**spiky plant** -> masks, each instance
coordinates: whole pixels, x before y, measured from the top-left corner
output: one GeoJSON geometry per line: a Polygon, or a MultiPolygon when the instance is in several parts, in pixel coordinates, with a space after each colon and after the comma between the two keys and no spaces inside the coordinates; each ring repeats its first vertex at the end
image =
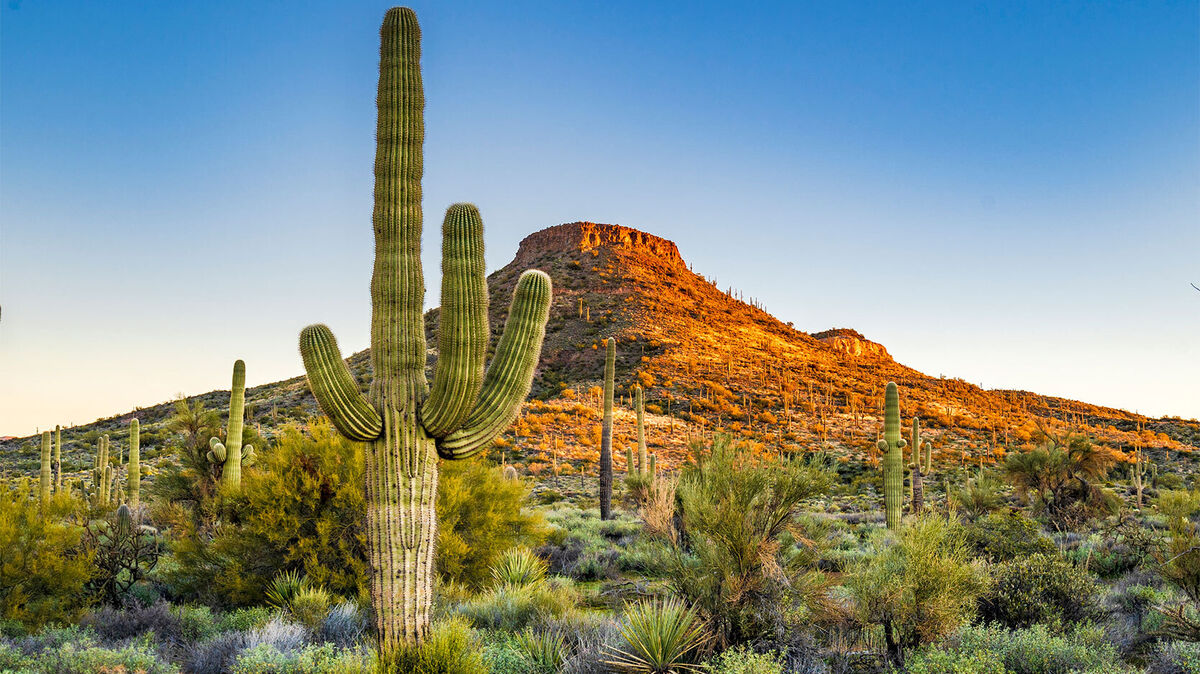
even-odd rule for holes
{"type": "Polygon", "coordinates": [[[514,645],[527,671],[531,674],[556,674],[561,671],[564,663],[571,653],[571,648],[561,632],[554,630],[545,630],[536,632],[527,628],[515,636],[514,645]]]}
{"type": "Polygon", "coordinates": [[[364,443],[368,550],[372,570],[371,595],[380,655],[386,666],[423,641],[429,631],[433,591],[438,457],[463,460],[487,448],[495,437],[511,424],[528,392],[541,348],[551,297],[550,277],[539,271],[526,271],[518,280],[504,330],[489,369],[484,370],[489,335],[482,221],[474,205],[457,203],[448,209],[443,223],[442,304],[437,366],[431,390],[425,377],[426,347],[423,318],[424,288],[420,251],[422,222],[421,193],[424,100],[420,69],[420,31],[415,13],[406,7],[388,10],[381,31],[374,213],[375,259],[372,280],[371,355],[374,377],[365,396],[341,356],[332,332],[323,325],[312,325],[301,331],[300,347],[310,386],[321,407],[345,437],[364,443]]]}
{"type": "Polygon", "coordinates": [[[229,415],[225,443],[221,443],[218,437],[210,438],[210,449],[206,457],[211,463],[222,466],[221,484],[227,489],[234,491],[240,490],[242,467],[250,467],[257,460],[253,446],[247,445],[243,448],[242,441],[244,418],[245,384],[245,363],[240,359],[234,362],[229,415]]]}
{"type": "Polygon", "coordinates": [[[51,435],[50,431],[43,431],[41,438],[39,495],[42,503],[46,503],[49,499],[51,494],[52,475],[51,468],[51,435]]]}
{"type": "Polygon", "coordinates": [[[900,435],[900,420],[898,388],[894,382],[888,382],[885,393],[885,421],[884,438],[878,441],[877,446],[883,453],[884,489],[886,521],[888,529],[898,529],[901,524],[903,501],[904,466],[903,459],[903,448],[908,444],[900,435]]]}
{"type": "Polygon", "coordinates": [[[599,461],[599,491],[601,519],[606,520],[611,518],[612,485],[613,481],[612,468],[612,435],[613,399],[615,384],[615,339],[610,337],[606,341],[606,353],[603,398],[603,409],[601,443],[599,461]]]}
{"type": "Polygon", "coordinates": [[[545,580],[547,572],[547,563],[535,555],[526,548],[517,547],[506,551],[492,567],[491,573],[498,586],[519,587],[540,583],[545,580]]]}
{"type": "Polygon", "coordinates": [[[140,421],[135,418],[130,423],[128,480],[129,504],[136,509],[140,502],[140,421]]]}
{"type": "Polygon", "coordinates": [[[620,629],[623,643],[620,647],[608,647],[608,658],[605,663],[619,671],[655,674],[670,674],[694,671],[704,671],[704,666],[698,663],[701,653],[710,640],[700,619],[694,611],[676,599],[640,601],[627,610],[620,629]]]}

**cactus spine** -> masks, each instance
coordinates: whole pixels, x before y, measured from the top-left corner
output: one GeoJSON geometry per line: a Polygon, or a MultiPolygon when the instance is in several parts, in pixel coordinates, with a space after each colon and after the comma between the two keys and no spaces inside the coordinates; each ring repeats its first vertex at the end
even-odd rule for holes
{"type": "Polygon", "coordinates": [[[130,421],[128,484],[129,502],[133,508],[137,508],[140,501],[140,421],[135,418],[130,421]]]}
{"type": "Polygon", "coordinates": [[[884,438],[877,442],[877,446],[884,454],[883,466],[886,524],[889,529],[898,529],[901,523],[903,492],[903,450],[907,443],[900,435],[900,421],[898,387],[894,382],[888,382],[885,393],[885,423],[884,438]]]}
{"type": "Polygon", "coordinates": [[[423,640],[428,632],[435,577],[437,459],[466,459],[487,448],[513,421],[527,395],[540,352],[551,299],[551,278],[537,270],[526,271],[518,280],[504,330],[489,368],[484,370],[489,335],[482,221],[474,205],[457,203],[448,209],[443,225],[443,270],[439,358],[431,390],[425,376],[424,284],[421,263],[421,191],[424,101],[420,70],[420,30],[413,10],[395,7],[386,13],[381,32],[374,212],[375,258],[372,280],[371,355],[374,377],[367,395],[361,393],[326,325],[310,325],[300,334],[300,349],[313,395],[343,436],[365,444],[366,532],[372,574],[370,590],[380,656],[385,668],[423,640]]]}
{"type": "Polygon", "coordinates": [[[612,473],[612,457],[611,453],[612,439],[613,404],[615,382],[615,339],[610,337],[606,341],[606,353],[604,383],[604,395],[600,454],[599,479],[601,520],[611,519],[612,473]]]}
{"type": "Polygon", "coordinates": [[[41,438],[39,497],[42,503],[48,502],[51,494],[52,475],[51,468],[51,435],[50,431],[43,431],[41,438]]]}
{"type": "Polygon", "coordinates": [[[242,441],[244,418],[245,383],[245,363],[240,359],[234,362],[231,392],[229,417],[227,425],[226,441],[223,445],[217,437],[210,438],[210,450],[207,455],[208,460],[213,463],[222,465],[222,473],[221,482],[224,487],[234,491],[240,490],[242,466],[252,466],[256,458],[253,446],[246,445],[243,452],[242,441]]]}
{"type": "Polygon", "coordinates": [[[56,477],[55,493],[61,492],[63,487],[62,480],[61,447],[61,426],[56,425],[54,443],[54,469],[56,477]]]}

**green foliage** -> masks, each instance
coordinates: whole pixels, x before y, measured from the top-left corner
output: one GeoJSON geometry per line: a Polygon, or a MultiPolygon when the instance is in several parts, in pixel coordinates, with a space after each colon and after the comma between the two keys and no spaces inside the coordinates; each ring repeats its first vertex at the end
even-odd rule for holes
{"type": "Polygon", "coordinates": [[[982,472],[977,477],[968,479],[966,484],[960,489],[953,493],[953,500],[956,505],[969,520],[973,521],[990,513],[1002,505],[1003,499],[999,491],[1001,483],[989,472],[982,472]]]}
{"type": "Polygon", "coordinates": [[[619,671],[664,674],[692,671],[702,671],[702,666],[697,664],[709,640],[702,622],[694,611],[677,600],[671,599],[663,601],[645,601],[635,604],[626,611],[619,630],[624,643],[610,650],[607,663],[619,671]]]}
{"type": "Polygon", "coordinates": [[[1009,674],[1000,655],[990,651],[966,651],[959,649],[932,648],[917,653],[906,660],[904,671],[907,674],[1009,674]]]}
{"type": "Polygon", "coordinates": [[[547,569],[546,563],[526,548],[513,548],[503,554],[492,569],[492,577],[498,585],[516,587],[541,583],[545,581],[547,569]]]}
{"type": "Polygon", "coordinates": [[[705,664],[704,671],[713,674],[784,674],[784,664],[775,652],[759,653],[744,647],[740,646],[725,651],[705,664]]]}
{"type": "Polygon", "coordinates": [[[908,671],[916,664],[918,672],[943,672],[976,671],[968,669],[939,669],[931,665],[938,662],[954,664],[976,660],[982,663],[982,672],[1004,672],[1008,674],[1064,674],[1068,672],[1078,672],[1090,674],[1118,674],[1132,671],[1119,660],[1112,645],[1106,642],[1102,630],[1088,625],[1077,626],[1067,633],[1059,635],[1054,634],[1043,625],[1036,625],[1030,628],[1010,631],[999,625],[965,626],[945,643],[932,648],[913,658],[908,671]],[[1002,663],[1003,669],[995,669],[996,659],[1002,663]]]}
{"type": "Polygon", "coordinates": [[[90,630],[73,627],[65,629],[47,629],[23,643],[18,650],[0,642],[0,672],[50,674],[179,674],[179,668],[159,659],[153,642],[148,636],[115,646],[101,645],[90,630]]]}
{"type": "Polygon", "coordinates": [[[458,618],[452,618],[443,622],[433,624],[426,640],[418,648],[401,650],[392,669],[385,670],[415,674],[488,674],[488,669],[483,659],[479,642],[466,621],[458,618]]]}
{"type": "Polygon", "coordinates": [[[373,653],[362,650],[340,650],[331,644],[308,646],[296,651],[282,651],[270,644],[260,644],[241,653],[232,669],[232,674],[359,674],[371,671],[377,666],[373,653]]]}
{"type": "Polygon", "coordinates": [[[141,509],[135,511],[123,504],[106,518],[89,522],[86,528],[85,545],[92,555],[96,566],[88,587],[110,605],[119,605],[127,600],[133,587],[147,576],[156,566],[162,551],[162,540],[157,529],[144,524],[143,513],[141,509]]]}
{"type": "Polygon", "coordinates": [[[974,614],[974,604],[985,583],[980,569],[972,563],[961,527],[937,515],[926,515],[912,521],[900,531],[895,541],[883,541],[883,548],[878,554],[854,565],[846,580],[846,586],[854,600],[859,618],[863,623],[882,626],[888,652],[893,661],[899,662],[905,652],[949,634],[974,614]]]}
{"type": "Polygon", "coordinates": [[[177,545],[178,569],[169,575],[173,582],[192,595],[236,606],[261,602],[278,571],[289,571],[339,595],[366,597],[368,578],[363,523],[366,513],[362,487],[362,455],[357,444],[343,438],[325,421],[316,421],[304,429],[289,426],[279,436],[274,450],[263,457],[264,469],[245,473],[240,494],[229,498],[238,518],[220,523],[209,546],[195,536],[177,545]]]}
{"type": "Polygon", "coordinates": [[[781,610],[796,619],[807,619],[823,605],[824,583],[801,556],[793,554],[793,513],[801,502],[828,490],[833,476],[822,461],[762,459],[718,436],[707,453],[697,448],[695,460],[684,467],[676,491],[685,537],[670,576],[674,591],[701,611],[722,644],[738,644],[777,630],[777,617],[781,610]]]}
{"type": "Polygon", "coordinates": [[[1057,552],[1052,540],[1043,535],[1038,524],[1014,509],[1004,512],[993,513],[964,526],[965,543],[971,548],[976,556],[995,562],[1002,562],[1038,554],[1051,554],[1057,552]]]}
{"type": "Polygon", "coordinates": [[[578,594],[570,584],[555,578],[547,582],[521,586],[502,585],[472,598],[452,608],[451,613],[461,616],[477,628],[502,630],[516,632],[524,629],[536,621],[561,618],[575,612],[579,598],[578,594]]]}
{"type": "Polygon", "coordinates": [[[558,674],[567,656],[568,647],[562,635],[549,631],[536,632],[527,628],[514,638],[515,647],[525,667],[530,674],[558,674]]]}
{"type": "Polygon", "coordinates": [[[32,629],[46,624],[67,622],[78,618],[87,606],[89,598],[85,588],[91,574],[92,555],[82,548],[83,528],[70,522],[84,518],[86,505],[68,493],[53,494],[43,505],[31,498],[28,489],[0,484],[0,620],[17,621],[32,629]]]}
{"type": "Polygon", "coordinates": [[[1120,502],[1110,493],[1104,490],[1099,483],[1119,458],[1111,449],[1093,443],[1091,438],[1083,435],[1069,435],[1063,438],[1055,438],[1035,450],[1009,454],[1005,463],[1006,475],[1019,494],[1027,498],[1036,512],[1044,512],[1053,520],[1061,524],[1072,524],[1101,513],[1114,514],[1120,502]]]}
{"type": "Polygon", "coordinates": [[[884,456],[883,463],[885,507],[886,521],[889,529],[896,529],[900,527],[902,517],[904,472],[903,461],[903,450],[907,443],[900,435],[899,397],[897,384],[889,381],[885,390],[885,420],[884,437],[877,442],[877,446],[884,456]]]}
{"type": "Polygon", "coordinates": [[[326,616],[334,600],[328,591],[318,586],[304,587],[293,596],[289,605],[289,611],[295,620],[310,630],[315,630],[326,616]]]}
{"type": "Polygon", "coordinates": [[[1179,640],[1200,641],[1200,525],[1192,519],[1199,509],[1196,504],[1200,499],[1200,493],[1185,495],[1181,493],[1164,494],[1156,505],[1168,517],[1169,537],[1167,546],[1157,553],[1156,565],[1162,576],[1185,596],[1186,600],[1173,606],[1158,607],[1158,611],[1165,619],[1163,630],[1165,635],[1179,640]]]}
{"type": "Polygon", "coordinates": [[[992,571],[993,583],[979,601],[980,616],[986,620],[994,621],[1010,628],[1023,628],[1042,623],[1054,631],[1062,631],[1095,615],[1099,589],[1088,573],[1072,564],[1057,553],[1050,553],[1018,558],[995,566],[992,571]]]}
{"type": "Polygon", "coordinates": [[[440,471],[437,502],[438,532],[437,565],[443,581],[461,583],[477,589],[485,585],[491,580],[491,568],[505,551],[519,546],[534,548],[544,540],[546,529],[541,514],[523,509],[530,489],[523,481],[505,479],[500,468],[488,465],[480,460],[445,462],[440,471]]]}

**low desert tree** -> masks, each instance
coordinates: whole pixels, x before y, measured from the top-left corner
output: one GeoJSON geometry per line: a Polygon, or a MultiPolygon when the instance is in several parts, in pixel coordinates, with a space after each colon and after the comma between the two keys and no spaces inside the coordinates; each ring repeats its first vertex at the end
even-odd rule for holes
{"type": "Polygon", "coordinates": [[[906,652],[951,633],[974,614],[976,599],[986,586],[981,569],[972,559],[960,526],[935,513],[912,519],[901,529],[880,541],[881,550],[852,567],[845,584],[855,602],[858,618],[863,624],[881,626],[889,658],[898,665],[906,652]]]}
{"type": "Polygon", "coordinates": [[[1005,463],[1005,473],[1019,495],[1026,497],[1035,512],[1044,513],[1056,521],[1072,520],[1106,511],[1115,511],[1114,497],[1101,486],[1101,482],[1119,458],[1110,448],[1095,444],[1088,436],[1076,434],[1062,437],[1051,437],[1040,447],[1028,452],[1010,454],[1005,463]]]}
{"type": "Polygon", "coordinates": [[[1169,538],[1166,548],[1158,553],[1157,564],[1161,575],[1184,595],[1185,600],[1169,606],[1161,606],[1156,608],[1165,618],[1163,632],[1171,638],[1188,641],[1200,641],[1200,523],[1195,522],[1200,510],[1200,491],[1174,491],[1164,490],[1157,500],[1156,507],[1168,520],[1169,538]]]}
{"type": "Polygon", "coordinates": [[[19,622],[29,628],[36,628],[48,623],[68,622],[78,618],[88,604],[89,596],[85,588],[91,574],[92,559],[81,543],[84,528],[78,524],[86,515],[87,505],[65,491],[53,495],[41,506],[28,487],[0,484],[0,620],[19,622]]]}
{"type": "Polygon", "coordinates": [[[795,512],[802,501],[828,491],[833,475],[822,460],[757,456],[724,437],[717,437],[709,448],[695,447],[693,460],[684,466],[675,492],[684,535],[680,540],[671,579],[675,592],[699,610],[722,645],[731,645],[772,636],[794,619],[809,619],[826,608],[824,580],[795,549],[795,512]]]}

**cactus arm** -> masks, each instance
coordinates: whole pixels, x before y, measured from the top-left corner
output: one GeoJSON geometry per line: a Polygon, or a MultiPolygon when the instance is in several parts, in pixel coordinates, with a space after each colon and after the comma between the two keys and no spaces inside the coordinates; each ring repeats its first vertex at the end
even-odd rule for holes
{"type": "Polygon", "coordinates": [[[437,366],[430,395],[421,406],[421,420],[428,434],[437,438],[446,437],[466,421],[481,390],[489,336],[487,309],[488,299],[485,269],[482,220],[476,207],[471,204],[454,204],[446,212],[443,227],[442,287],[437,366]]]}
{"type": "Polygon", "coordinates": [[[383,427],[383,421],[376,407],[362,394],[341,355],[332,332],[325,325],[307,326],[300,334],[300,349],[310,388],[323,412],[331,418],[335,426],[348,439],[356,441],[370,441],[380,437],[383,427]]]}
{"type": "Polygon", "coordinates": [[[215,463],[224,463],[227,457],[226,446],[220,442],[218,438],[215,437],[210,439],[210,450],[209,455],[213,458],[215,463]]]}
{"type": "Polygon", "coordinates": [[[523,273],[517,283],[504,331],[497,346],[496,353],[487,371],[479,399],[463,427],[438,443],[438,452],[445,459],[462,459],[476,454],[512,423],[529,391],[540,353],[549,313],[552,290],[550,277],[541,271],[530,270],[523,273]]]}

